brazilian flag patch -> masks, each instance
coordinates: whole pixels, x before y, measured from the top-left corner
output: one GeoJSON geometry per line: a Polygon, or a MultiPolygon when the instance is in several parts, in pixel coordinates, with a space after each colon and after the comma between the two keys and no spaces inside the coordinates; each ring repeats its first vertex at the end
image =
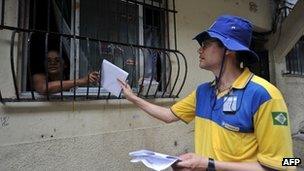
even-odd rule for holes
{"type": "Polygon", "coordinates": [[[272,117],[274,126],[275,125],[283,125],[287,126],[288,124],[287,113],[285,112],[272,112],[272,117]]]}

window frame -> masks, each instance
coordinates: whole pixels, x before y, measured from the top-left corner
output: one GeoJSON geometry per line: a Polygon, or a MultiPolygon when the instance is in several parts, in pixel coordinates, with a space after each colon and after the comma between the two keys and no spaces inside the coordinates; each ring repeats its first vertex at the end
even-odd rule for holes
{"type": "MultiPolygon", "coordinates": [[[[70,53],[69,51],[71,57],[70,62],[70,80],[74,80],[74,68],[76,68],[76,79],[80,78],[79,77],[79,72],[80,44],[78,39],[75,40],[71,37],[70,48],[70,53]],[[72,60],[74,55],[76,55],[76,60],[72,60]],[[73,65],[76,61],[76,66],[73,65]],[[76,46],[76,51],[75,49],[76,46]]],[[[124,2],[138,5],[138,40],[138,44],[144,47],[144,5],[134,3],[130,0],[120,0],[124,2]]],[[[22,97],[31,97],[30,90],[26,89],[28,78],[27,80],[28,75],[27,70],[28,69],[27,62],[28,57],[30,56],[26,53],[21,55],[25,56],[25,57],[21,64],[23,68],[21,78],[22,79],[21,86],[21,93],[20,93],[22,97]]],[[[75,13],[71,10],[70,32],[69,34],[79,35],[80,31],[80,8],[76,8],[75,13]]],[[[96,86],[90,86],[89,95],[97,95],[98,89],[100,89],[100,94],[103,95],[109,94],[104,88],[96,86]]],[[[144,61],[143,59],[144,57],[143,51],[139,51],[138,57],[140,58],[140,62],[136,70],[139,71],[138,75],[143,75],[144,61]]],[[[76,95],[85,95],[87,90],[87,86],[83,86],[79,87],[76,87],[76,95]]],[[[148,4],[154,2],[155,7],[161,7],[165,6],[165,1],[162,0],[161,3],[149,0],[143,1],[148,4]]],[[[71,90],[66,91],[62,91],[63,96],[68,96],[73,95],[74,88],[69,89],[71,90]]],[[[22,48],[27,51],[28,49],[27,45],[23,42],[22,48]]],[[[29,19],[29,15],[25,15],[27,16],[22,18],[27,23],[29,19]]],[[[34,90],[35,96],[40,97],[44,97],[35,91],[34,90]]],[[[59,96],[62,94],[60,93],[53,93],[52,96],[59,96]]],[[[133,92],[138,92],[138,88],[133,88],[133,92]]],[[[166,49],[166,36],[163,43],[166,49]]],[[[75,9],[74,8],[74,3],[71,3],[71,9],[75,9]]],[[[76,0],[76,5],[79,4],[81,0],[76,0]]],[[[29,9],[29,4],[27,3],[25,8],[29,9]]],[[[25,42],[28,37],[27,35],[24,36],[25,42]]],[[[163,33],[160,34],[165,34],[165,29],[164,28],[163,33]]],[[[165,16],[161,19],[165,21],[165,16]]],[[[27,11],[28,14],[31,11],[27,11]]],[[[167,87],[170,89],[170,86],[167,87]]]]}
{"type": "Polygon", "coordinates": [[[299,39],[293,47],[288,53],[285,57],[285,72],[281,74],[287,76],[304,77],[304,49],[303,51],[304,45],[304,35],[299,38],[299,39]]]}
{"type": "MultiPolygon", "coordinates": [[[[144,6],[140,4],[133,3],[132,1],[124,0],[120,0],[123,2],[137,5],[138,7],[138,37],[138,44],[142,46],[144,46],[144,6]]],[[[76,68],[76,78],[77,80],[79,78],[80,70],[79,66],[80,56],[80,45],[79,41],[80,40],[76,41],[76,49],[77,47],[76,54],[76,66],[77,67],[74,67],[74,62],[72,63],[71,61],[70,66],[70,79],[72,79],[74,70],[76,68]]],[[[144,62],[143,58],[145,57],[142,51],[139,51],[138,57],[140,62],[136,69],[137,70],[137,74],[138,76],[143,75],[144,62]]],[[[75,34],[78,35],[80,34],[80,8],[77,8],[75,12],[76,19],[75,22],[75,34]]],[[[81,94],[87,91],[87,86],[83,86],[81,87],[76,87],[76,92],[80,94],[81,94]]],[[[72,25],[71,32],[73,29],[74,17],[73,10],[71,12],[71,27],[72,25]]],[[[96,89],[99,89],[99,86],[94,86],[96,87],[90,87],[90,90],[94,90],[92,91],[96,93],[92,95],[97,95],[97,91],[96,89]]],[[[166,1],[161,0],[161,4],[154,4],[152,5],[156,7],[160,6],[164,6],[166,1]]],[[[109,93],[102,87],[101,86],[99,91],[104,94],[109,93]]],[[[73,54],[74,51],[75,53],[74,46],[71,46],[70,50],[70,54],[73,54]]],[[[148,0],[144,1],[149,4],[150,3],[151,4],[155,1],[148,0]]],[[[139,92],[138,88],[133,88],[133,92],[139,92]]],[[[166,45],[166,39],[164,39],[163,43],[165,47],[166,45]]],[[[76,3],[80,3],[81,0],[76,0],[76,3]]],[[[161,34],[165,34],[165,29],[164,28],[163,33],[161,34]]],[[[72,5],[72,9],[74,9],[73,6],[73,2],[72,5]]],[[[72,93],[73,89],[73,88],[70,90],[72,93]]],[[[161,78],[165,80],[167,78],[161,78]]],[[[165,20],[165,18],[162,19],[165,20]]]]}

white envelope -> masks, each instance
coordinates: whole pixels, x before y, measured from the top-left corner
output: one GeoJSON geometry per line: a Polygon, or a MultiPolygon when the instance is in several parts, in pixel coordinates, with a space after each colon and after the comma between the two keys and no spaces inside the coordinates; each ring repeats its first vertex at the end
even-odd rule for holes
{"type": "Polygon", "coordinates": [[[168,155],[155,152],[147,150],[141,150],[137,151],[131,152],[129,154],[132,158],[131,162],[137,163],[135,162],[141,162],[147,167],[154,170],[159,171],[167,169],[169,167],[180,159],[179,157],[173,156],[168,155]]]}
{"type": "Polygon", "coordinates": [[[100,83],[102,87],[113,94],[118,97],[120,93],[122,88],[117,80],[119,78],[125,82],[128,76],[128,73],[120,68],[116,66],[108,61],[104,59],[101,66],[101,79],[100,83]]]}

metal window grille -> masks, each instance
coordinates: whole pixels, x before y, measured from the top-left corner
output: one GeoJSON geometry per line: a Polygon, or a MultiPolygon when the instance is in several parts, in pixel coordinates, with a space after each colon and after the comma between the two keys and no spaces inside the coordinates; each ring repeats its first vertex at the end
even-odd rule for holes
{"type": "Polygon", "coordinates": [[[304,75],[304,37],[303,35],[295,45],[291,51],[289,52],[285,58],[286,62],[286,70],[287,72],[285,74],[295,75],[302,76],[304,75]]]}
{"type": "MultiPolygon", "coordinates": [[[[136,94],[145,98],[177,98],[184,85],[187,73],[187,61],[183,54],[177,50],[176,29],[176,21],[175,16],[177,12],[175,8],[175,1],[161,0],[94,0],[90,1],[80,0],[17,0],[18,23],[14,25],[6,24],[6,0],[1,1],[1,21],[0,30],[11,30],[10,59],[15,92],[15,97],[3,97],[0,90],[0,102],[13,101],[23,101],[66,100],[113,99],[117,98],[107,92],[99,85],[87,85],[83,87],[76,87],[76,80],[94,70],[99,70],[102,59],[106,59],[125,70],[129,73],[129,83],[136,94]],[[65,66],[60,61],[60,78],[61,90],[57,93],[53,94],[48,91],[48,79],[45,84],[47,93],[43,95],[36,94],[33,84],[33,75],[35,62],[44,67],[44,74],[48,77],[48,67],[47,52],[53,49],[58,50],[61,58],[68,61],[69,66],[67,72],[63,71],[65,66]],[[22,59],[21,80],[15,70],[14,54],[16,38],[22,41],[18,46],[23,52],[16,57],[22,59]],[[74,81],[74,88],[70,91],[63,91],[62,87],[65,76],[74,81]]],[[[123,98],[120,94],[119,98],[123,98]]]]}

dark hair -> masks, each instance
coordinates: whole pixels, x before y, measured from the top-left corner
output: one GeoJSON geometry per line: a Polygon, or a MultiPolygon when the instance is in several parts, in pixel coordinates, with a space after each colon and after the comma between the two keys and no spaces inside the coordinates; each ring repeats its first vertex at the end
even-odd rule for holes
{"type": "Polygon", "coordinates": [[[211,37],[207,38],[209,39],[205,39],[216,43],[217,43],[218,46],[222,48],[225,47],[221,40],[217,38],[211,37]]]}
{"type": "Polygon", "coordinates": [[[235,51],[237,61],[241,64],[242,63],[243,63],[243,67],[247,67],[251,65],[252,65],[252,63],[248,58],[248,53],[245,51],[237,51],[236,53],[235,51]]]}

